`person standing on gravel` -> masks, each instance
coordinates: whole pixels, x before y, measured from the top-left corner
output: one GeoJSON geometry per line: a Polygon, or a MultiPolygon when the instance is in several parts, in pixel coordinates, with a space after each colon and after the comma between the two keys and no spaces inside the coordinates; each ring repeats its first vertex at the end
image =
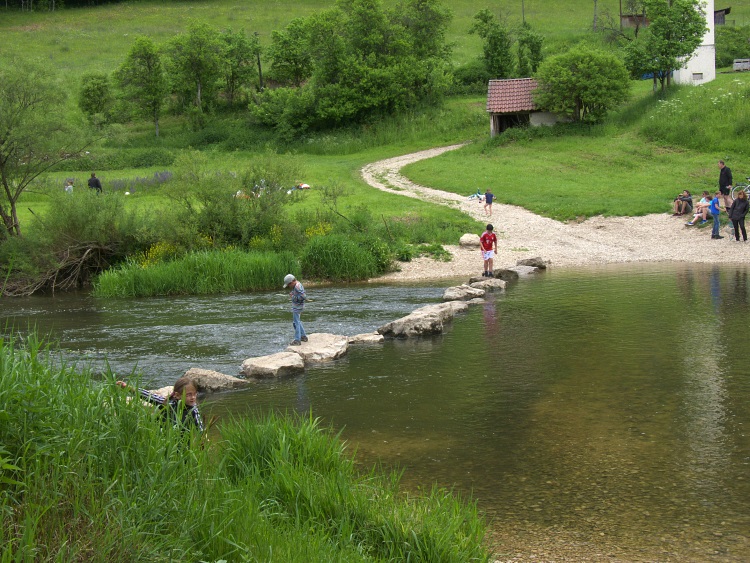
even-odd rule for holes
{"type": "Polygon", "coordinates": [[[741,190],[737,195],[737,199],[734,200],[728,212],[730,220],[732,221],[736,241],[740,242],[740,231],[743,238],[743,242],[747,242],[747,234],[745,226],[745,218],[748,212],[749,205],[746,192],[741,190]]]}
{"type": "Polygon", "coordinates": [[[710,203],[709,210],[713,220],[712,234],[711,237],[713,239],[720,239],[725,238],[719,234],[720,222],[719,223],[720,209],[720,202],[721,192],[717,191],[714,196],[710,203]]]}
{"type": "Polygon", "coordinates": [[[294,332],[295,332],[294,340],[289,344],[293,346],[298,346],[303,342],[307,342],[308,338],[301,322],[301,315],[304,309],[304,304],[307,299],[305,290],[302,284],[291,274],[287,274],[284,279],[284,283],[283,288],[290,287],[292,291],[290,293],[294,332]]]}
{"type": "Polygon", "coordinates": [[[488,224],[486,227],[486,231],[480,236],[480,249],[484,264],[484,271],[482,276],[487,277],[493,277],[493,262],[494,256],[497,252],[497,236],[493,233],[494,228],[492,224],[488,224]]]}
{"type": "Polygon", "coordinates": [[[490,188],[487,188],[485,193],[484,198],[485,203],[484,208],[487,216],[491,217],[492,213],[492,204],[494,197],[495,197],[490,188]]]}
{"type": "Polygon", "coordinates": [[[733,182],[732,172],[730,168],[726,166],[723,160],[718,160],[718,166],[720,170],[719,181],[719,190],[722,196],[725,209],[728,210],[732,202],[731,195],[730,195],[733,182]]]}

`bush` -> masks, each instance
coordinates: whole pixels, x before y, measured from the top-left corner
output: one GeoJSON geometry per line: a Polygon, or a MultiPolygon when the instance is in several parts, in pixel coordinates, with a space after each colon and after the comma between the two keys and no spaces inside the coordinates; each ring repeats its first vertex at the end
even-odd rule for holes
{"type": "Polygon", "coordinates": [[[739,59],[750,58],[750,25],[740,27],[716,26],[716,67],[732,67],[734,59],[739,59]]]}
{"type": "Polygon", "coordinates": [[[131,168],[144,168],[160,166],[171,166],[175,161],[175,155],[169,150],[163,148],[155,147],[146,149],[120,149],[112,150],[104,149],[100,152],[84,154],[64,161],[53,167],[53,171],[66,171],[113,170],[131,168]]]}
{"type": "Polygon", "coordinates": [[[136,297],[226,293],[276,289],[286,273],[298,270],[298,262],[290,252],[274,253],[246,252],[230,249],[222,251],[207,251],[191,252],[183,256],[167,261],[147,262],[145,267],[135,262],[129,262],[117,268],[106,271],[97,277],[94,284],[94,295],[101,297],[136,297]]]}
{"type": "Polygon", "coordinates": [[[301,266],[305,277],[326,279],[336,281],[353,281],[371,278],[379,273],[377,258],[368,250],[363,248],[348,236],[340,234],[332,234],[311,239],[303,250],[301,261],[301,266]]]}

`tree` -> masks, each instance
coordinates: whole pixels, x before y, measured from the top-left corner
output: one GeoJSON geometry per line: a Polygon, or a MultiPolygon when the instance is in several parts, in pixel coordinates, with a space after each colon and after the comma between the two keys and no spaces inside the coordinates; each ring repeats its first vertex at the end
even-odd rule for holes
{"type": "Polygon", "coordinates": [[[115,78],[124,92],[125,97],[135,104],[141,113],[152,119],[155,127],[155,135],[159,137],[159,120],[168,88],[167,82],[160,55],[157,48],[151,39],[146,37],[137,37],[125,60],[115,74],[115,78]]]}
{"type": "Polygon", "coordinates": [[[518,55],[518,76],[523,77],[532,76],[537,70],[543,59],[542,51],[544,40],[543,36],[533,31],[528,23],[523,22],[518,37],[517,47],[518,55]]]}
{"type": "Polygon", "coordinates": [[[438,104],[449,84],[448,61],[449,50],[442,40],[420,43],[428,35],[436,39],[445,37],[448,20],[430,13],[437,7],[431,0],[406,0],[399,10],[385,10],[379,0],[339,0],[336,7],[311,16],[303,23],[307,33],[305,49],[311,60],[312,70],[308,79],[298,88],[279,88],[262,94],[253,112],[262,123],[274,126],[278,135],[288,140],[308,129],[321,129],[359,122],[381,115],[388,115],[424,104],[438,104]],[[418,27],[414,21],[415,14],[423,14],[425,18],[418,27]]]}
{"type": "Polygon", "coordinates": [[[243,31],[234,32],[230,29],[221,33],[220,37],[224,44],[224,57],[225,61],[224,72],[224,92],[228,105],[233,105],[242,88],[248,86],[258,72],[255,65],[257,57],[260,51],[260,44],[257,36],[248,37],[243,31]]]}
{"type": "Polygon", "coordinates": [[[187,34],[181,34],[173,38],[168,44],[166,48],[168,59],[167,69],[172,82],[172,90],[182,97],[185,102],[192,105],[198,113],[203,113],[215,96],[225,60],[224,49],[218,31],[207,24],[194,22],[189,27],[187,34]]]}
{"type": "Polygon", "coordinates": [[[483,59],[487,70],[491,78],[505,78],[513,76],[514,64],[512,52],[513,39],[508,29],[489,9],[483,9],[474,16],[475,21],[469,30],[469,34],[476,34],[483,39],[483,59]]]}
{"type": "Polygon", "coordinates": [[[707,29],[703,9],[700,0],[645,0],[644,4],[649,23],[648,27],[633,41],[627,46],[625,59],[632,76],[640,76],[646,73],[653,73],[655,86],[658,79],[662,92],[670,81],[671,73],[685,65],[700,44],[707,29]]]}
{"type": "Polygon", "coordinates": [[[267,52],[270,59],[274,79],[283,84],[290,84],[298,87],[312,75],[312,58],[310,54],[308,35],[309,37],[308,27],[303,18],[294,18],[283,31],[272,31],[271,38],[271,44],[267,52]]]}
{"type": "Polygon", "coordinates": [[[34,179],[60,162],[77,155],[87,143],[78,135],[71,133],[59,116],[63,111],[65,93],[58,83],[50,68],[43,63],[10,56],[0,61],[0,182],[2,189],[0,200],[0,216],[4,226],[0,233],[0,240],[15,236],[20,237],[22,233],[17,214],[17,204],[20,197],[34,179]],[[73,149],[75,143],[80,143],[80,148],[73,149]]]}
{"type": "Polygon", "coordinates": [[[613,54],[585,46],[579,46],[566,53],[550,57],[542,63],[537,74],[539,86],[535,94],[535,102],[541,107],[553,112],[571,116],[574,121],[598,121],[610,110],[627,99],[630,87],[628,73],[623,63],[613,54]]]}
{"type": "Polygon", "coordinates": [[[113,101],[113,97],[108,74],[102,73],[87,73],[82,76],[78,102],[79,107],[92,121],[96,119],[102,122],[107,120],[107,114],[111,108],[113,101]]]}

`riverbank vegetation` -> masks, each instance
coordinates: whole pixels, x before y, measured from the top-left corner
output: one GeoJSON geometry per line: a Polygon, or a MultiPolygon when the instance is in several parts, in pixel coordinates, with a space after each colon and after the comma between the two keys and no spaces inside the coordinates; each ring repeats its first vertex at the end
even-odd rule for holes
{"type": "Polygon", "coordinates": [[[0,522],[0,558],[4,561],[41,560],[180,561],[440,561],[460,563],[489,560],[482,545],[484,526],[473,504],[462,502],[445,491],[434,489],[418,497],[399,492],[399,475],[360,471],[340,438],[309,417],[298,418],[270,415],[260,419],[223,421],[211,431],[210,441],[188,448],[179,430],[163,427],[151,409],[127,398],[109,373],[102,380],[85,371],[52,360],[50,349],[32,337],[25,341],[0,340],[0,522]]]}

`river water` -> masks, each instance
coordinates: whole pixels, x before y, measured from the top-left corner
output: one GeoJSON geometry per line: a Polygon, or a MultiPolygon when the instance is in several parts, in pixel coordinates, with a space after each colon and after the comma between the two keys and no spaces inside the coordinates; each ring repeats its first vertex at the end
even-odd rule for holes
{"type": "MultiPolygon", "coordinates": [[[[344,360],[309,369],[302,377],[260,382],[246,390],[209,395],[203,402],[204,413],[241,416],[270,410],[310,412],[341,433],[364,466],[376,463],[404,470],[403,485],[414,490],[436,483],[473,498],[497,529],[525,526],[616,545],[649,561],[750,561],[750,373],[747,336],[750,307],[750,268],[651,264],[549,272],[513,285],[508,291],[458,316],[442,336],[350,348],[344,360]]],[[[82,295],[0,301],[5,326],[23,329],[31,324],[58,341],[67,359],[90,362],[98,369],[106,362],[121,375],[137,370],[152,385],[169,384],[188,367],[204,367],[235,375],[244,358],[280,351],[293,335],[285,292],[263,294],[138,300],[98,300],[82,295]]],[[[307,288],[314,300],[303,317],[308,332],[351,334],[369,331],[426,303],[439,302],[444,287],[432,285],[351,286],[307,288]]]]}

